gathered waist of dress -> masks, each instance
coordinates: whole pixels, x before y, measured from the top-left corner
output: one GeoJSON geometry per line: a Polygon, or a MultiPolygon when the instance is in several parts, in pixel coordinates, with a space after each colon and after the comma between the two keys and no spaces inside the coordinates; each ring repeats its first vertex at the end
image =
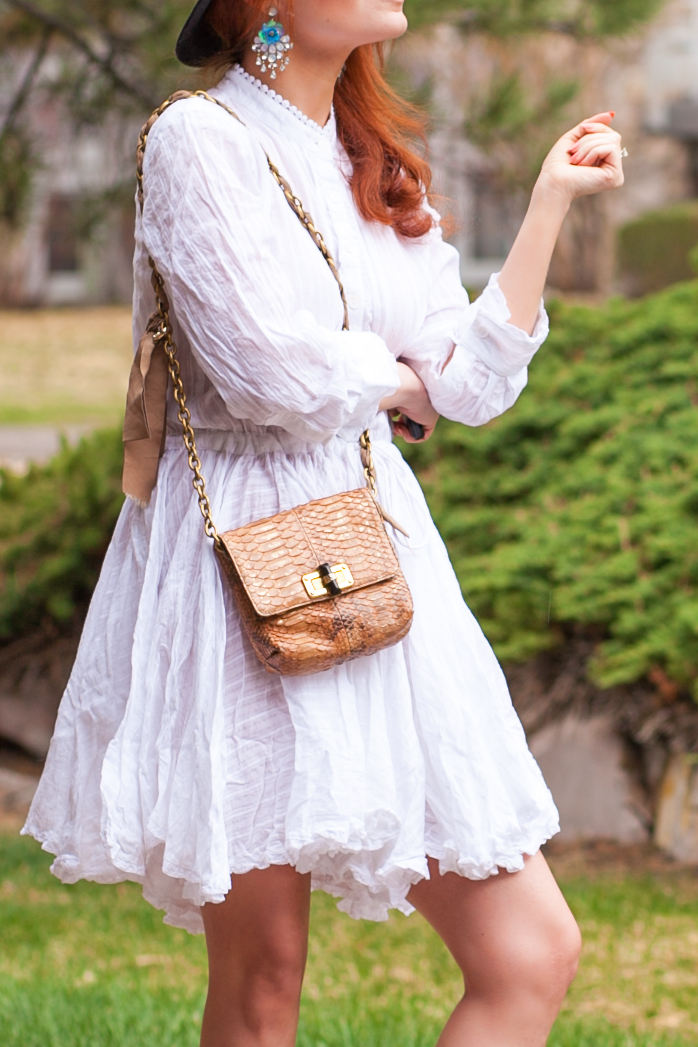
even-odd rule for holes
{"type": "MultiPolygon", "coordinates": [[[[277,453],[284,455],[309,454],[345,455],[349,449],[358,448],[359,438],[355,431],[338,433],[325,442],[312,442],[276,427],[268,428],[247,426],[238,430],[219,430],[197,427],[195,437],[198,450],[217,451],[234,455],[244,455],[259,456],[277,453]]],[[[386,414],[377,415],[370,429],[372,442],[392,442],[392,434],[386,414]]],[[[167,426],[166,449],[180,449],[183,443],[181,434],[173,430],[171,423],[167,426]]]]}

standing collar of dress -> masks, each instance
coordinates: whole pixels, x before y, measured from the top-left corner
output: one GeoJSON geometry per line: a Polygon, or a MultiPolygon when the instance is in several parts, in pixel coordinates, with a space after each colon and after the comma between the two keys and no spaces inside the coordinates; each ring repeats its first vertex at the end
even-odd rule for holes
{"type": "Polygon", "coordinates": [[[261,123],[302,145],[306,145],[308,141],[334,146],[337,140],[335,115],[333,108],[326,126],[322,127],[289,103],[283,96],[250,75],[239,65],[234,65],[223,77],[214,93],[234,109],[237,104],[261,123]]]}

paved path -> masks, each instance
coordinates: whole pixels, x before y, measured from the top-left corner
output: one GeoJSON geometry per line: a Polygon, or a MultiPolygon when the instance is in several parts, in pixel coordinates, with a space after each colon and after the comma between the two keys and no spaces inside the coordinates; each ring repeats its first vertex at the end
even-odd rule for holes
{"type": "Polygon", "coordinates": [[[61,427],[43,426],[0,426],[0,466],[19,473],[25,472],[30,463],[43,464],[56,454],[60,447],[60,437],[65,434],[70,444],[76,444],[82,436],[89,432],[91,427],[74,425],[61,427]]]}

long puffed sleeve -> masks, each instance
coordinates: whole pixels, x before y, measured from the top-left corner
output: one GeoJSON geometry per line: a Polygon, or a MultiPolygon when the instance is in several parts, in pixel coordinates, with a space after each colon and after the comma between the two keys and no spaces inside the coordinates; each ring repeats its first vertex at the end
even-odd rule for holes
{"type": "Polygon", "coordinates": [[[145,203],[141,227],[142,240],[166,282],[178,326],[185,334],[195,358],[234,417],[263,426],[278,426],[308,441],[324,442],[340,431],[359,434],[374,418],[382,398],[399,388],[397,362],[382,339],[372,332],[342,332],[342,308],[338,287],[324,259],[290,208],[268,169],[265,153],[249,131],[223,110],[200,98],[177,103],[159,119],[150,134],[144,165],[145,203]],[[305,293],[304,306],[300,305],[300,289],[305,293]]]}
{"type": "Polygon", "coordinates": [[[434,408],[444,417],[473,426],[481,425],[510,408],[526,385],[528,364],[549,334],[548,318],[542,303],[532,336],[508,322],[511,315],[495,273],[481,296],[471,305],[460,278],[458,252],[441,239],[440,230],[434,230],[429,247],[429,273],[431,286],[428,315],[414,345],[400,357],[419,374],[427,389],[434,408]]]}

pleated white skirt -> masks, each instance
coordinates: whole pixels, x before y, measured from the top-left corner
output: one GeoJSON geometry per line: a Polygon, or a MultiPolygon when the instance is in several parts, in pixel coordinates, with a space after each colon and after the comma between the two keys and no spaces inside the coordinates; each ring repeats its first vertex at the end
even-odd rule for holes
{"type": "MultiPolygon", "coordinates": [[[[414,475],[388,438],[373,443],[382,502],[411,536],[392,535],[414,599],[415,617],[409,636],[395,647],[312,677],[284,678],[268,675],[252,653],[203,528],[180,439],[169,436],[153,500],[145,511],[129,501],[123,508],[92,602],[72,676],[63,699],[46,767],[24,830],[57,857],[51,869],[62,881],[142,882],[146,899],[166,912],[166,922],[200,933],[200,905],[223,900],[235,875],[280,863],[311,873],[313,886],[341,898],[340,907],[356,918],[385,919],[390,908],[412,911],[406,897],[411,885],[428,875],[427,855],[439,860],[441,869],[479,880],[504,869],[514,871],[559,829],[555,805],[529,749],[496,658],[468,608],[414,475]]],[[[203,433],[198,442],[217,524],[225,530],[335,492],[362,486],[357,446],[335,437],[328,446],[302,445],[270,434],[262,440],[239,434],[203,433]]]]}

